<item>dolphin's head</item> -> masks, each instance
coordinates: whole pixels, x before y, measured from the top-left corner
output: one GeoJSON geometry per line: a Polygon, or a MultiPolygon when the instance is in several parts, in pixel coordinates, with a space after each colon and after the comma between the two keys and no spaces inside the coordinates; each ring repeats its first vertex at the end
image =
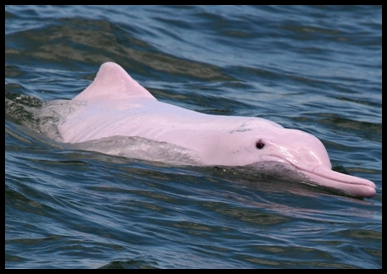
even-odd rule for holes
{"type": "Polygon", "coordinates": [[[228,146],[233,148],[228,154],[223,156],[226,162],[234,161],[233,165],[250,165],[256,163],[275,162],[289,165],[299,173],[301,173],[307,182],[326,188],[330,188],[350,196],[362,198],[363,197],[371,197],[375,195],[375,184],[368,180],[337,172],[332,170],[332,166],[327,151],[322,143],[319,139],[308,133],[299,130],[291,129],[287,129],[277,124],[267,121],[268,124],[262,124],[265,122],[260,120],[257,126],[244,126],[243,130],[236,130],[229,132],[236,138],[230,138],[234,144],[228,146]]]}

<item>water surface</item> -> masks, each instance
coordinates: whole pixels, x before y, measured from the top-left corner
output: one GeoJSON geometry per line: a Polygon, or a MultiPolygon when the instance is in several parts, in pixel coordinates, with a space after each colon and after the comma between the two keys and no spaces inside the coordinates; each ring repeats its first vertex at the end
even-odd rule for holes
{"type": "Polygon", "coordinates": [[[374,181],[378,191],[374,198],[362,200],[345,197],[271,176],[250,177],[237,169],[178,167],[69,149],[32,132],[11,119],[5,119],[5,268],[382,268],[382,6],[5,6],[5,94],[23,94],[45,100],[72,98],[90,84],[101,63],[108,61],[117,62],[161,101],[210,114],[254,116],[270,119],[286,127],[301,129],[320,138],[326,147],[334,165],[343,167],[351,174],[374,181]]]}

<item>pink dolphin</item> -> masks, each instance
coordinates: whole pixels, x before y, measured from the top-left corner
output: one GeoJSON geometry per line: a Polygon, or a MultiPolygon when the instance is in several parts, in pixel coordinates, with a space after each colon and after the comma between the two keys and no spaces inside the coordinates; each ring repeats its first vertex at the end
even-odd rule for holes
{"type": "Polygon", "coordinates": [[[192,164],[210,166],[244,166],[257,163],[272,162],[280,163],[291,167],[302,175],[305,181],[320,186],[334,189],[354,197],[371,197],[375,195],[375,184],[371,181],[333,171],[327,152],[320,140],[310,134],[297,130],[284,128],[278,124],[262,118],[229,116],[207,115],[158,101],[144,88],[129,76],[121,66],[111,62],[107,62],[102,65],[93,83],[71,101],[77,103],[78,107],[71,111],[58,126],[58,131],[62,142],[76,144],[81,143],[85,144],[98,140],[105,140],[107,144],[110,137],[134,137],[148,140],[153,143],[136,144],[137,152],[130,148],[126,148],[121,151],[114,150],[114,146],[120,139],[116,140],[110,148],[102,151],[106,153],[151,160],[152,156],[145,150],[156,151],[154,146],[158,146],[164,156],[160,158],[160,151],[156,159],[171,163],[176,163],[177,156],[173,154],[173,149],[179,153],[186,153],[191,161],[184,162],[184,157],[181,164],[192,164]]]}

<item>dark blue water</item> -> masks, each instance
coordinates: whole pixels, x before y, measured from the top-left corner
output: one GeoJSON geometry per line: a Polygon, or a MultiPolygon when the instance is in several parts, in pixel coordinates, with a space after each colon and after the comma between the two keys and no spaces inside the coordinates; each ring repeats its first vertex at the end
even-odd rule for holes
{"type": "Polygon", "coordinates": [[[378,268],[382,268],[382,6],[51,6],[5,6],[5,94],[23,94],[37,97],[42,100],[71,99],[90,83],[101,64],[106,61],[116,61],[160,100],[187,108],[211,114],[257,116],[269,119],[288,127],[301,129],[320,138],[326,146],[334,165],[342,166],[351,174],[374,181],[378,187],[375,198],[362,200],[339,196],[313,188],[271,178],[249,178],[236,169],[178,167],[67,149],[20,125],[18,120],[5,119],[5,268],[378,268]]]}

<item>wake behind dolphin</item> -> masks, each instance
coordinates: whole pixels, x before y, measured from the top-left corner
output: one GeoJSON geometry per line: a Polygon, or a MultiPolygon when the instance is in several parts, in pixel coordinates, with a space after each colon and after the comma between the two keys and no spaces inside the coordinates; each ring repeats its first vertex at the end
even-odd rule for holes
{"type": "Polygon", "coordinates": [[[71,100],[58,100],[47,103],[39,111],[39,131],[59,142],[72,144],[81,149],[98,151],[103,153],[147,160],[159,161],[175,165],[218,166],[261,166],[266,163],[273,167],[285,166],[303,182],[337,190],[352,197],[371,197],[375,195],[375,184],[368,180],[333,171],[328,154],[321,141],[312,135],[299,130],[287,129],[276,123],[264,119],[253,117],[225,116],[204,114],[161,102],[128,75],[123,68],[112,62],[103,63],[94,81],[86,89],[71,100]]]}

